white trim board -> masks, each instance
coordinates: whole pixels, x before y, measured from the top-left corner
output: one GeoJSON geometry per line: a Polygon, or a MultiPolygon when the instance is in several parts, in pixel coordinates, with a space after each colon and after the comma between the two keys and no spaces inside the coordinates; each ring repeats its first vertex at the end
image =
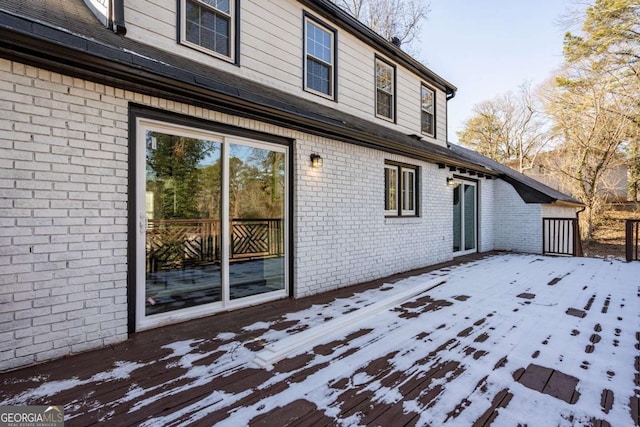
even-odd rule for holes
{"type": "Polygon", "coordinates": [[[435,278],[419,286],[414,286],[389,298],[362,308],[314,327],[286,337],[268,345],[255,356],[254,362],[259,366],[268,370],[272,369],[274,364],[286,358],[300,353],[303,348],[308,348],[323,342],[327,336],[346,326],[352,327],[356,323],[368,319],[383,311],[401,304],[413,298],[446,282],[441,278],[435,278]]]}

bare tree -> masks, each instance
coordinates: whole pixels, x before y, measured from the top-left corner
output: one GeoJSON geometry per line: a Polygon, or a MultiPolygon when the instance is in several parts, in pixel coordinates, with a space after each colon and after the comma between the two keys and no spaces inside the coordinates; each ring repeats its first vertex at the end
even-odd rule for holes
{"type": "Polygon", "coordinates": [[[421,26],[426,18],[429,11],[429,4],[423,0],[332,0],[333,2],[389,41],[397,39],[400,44],[410,46],[420,32],[421,26]]]}
{"type": "Polygon", "coordinates": [[[524,83],[516,93],[510,92],[479,104],[473,108],[473,116],[466,122],[463,130],[458,133],[459,141],[482,154],[501,163],[517,163],[517,169],[522,172],[533,167],[536,157],[549,142],[551,138],[550,126],[548,118],[544,113],[538,98],[531,88],[530,84],[524,83]]]}
{"type": "Polygon", "coordinates": [[[619,80],[624,80],[626,86],[633,85],[637,86],[640,81],[640,2],[636,0],[596,0],[585,11],[581,34],[573,34],[569,32],[565,35],[564,46],[564,51],[567,62],[572,64],[587,61],[593,72],[600,73],[606,73],[619,80]]]}
{"type": "Polygon", "coordinates": [[[556,129],[564,140],[563,149],[567,151],[568,156],[562,156],[565,164],[558,165],[556,172],[570,185],[575,196],[582,200],[588,208],[583,216],[586,220],[587,239],[591,238],[592,230],[607,202],[606,177],[623,165],[629,168],[628,186],[632,197],[637,198],[637,188],[640,181],[640,158],[637,153],[640,136],[640,52],[640,2],[636,0],[592,0],[584,10],[572,15],[581,20],[581,29],[576,32],[567,32],[564,41],[564,56],[568,65],[562,76],[557,79],[558,85],[556,93],[549,98],[550,109],[556,120],[556,129]]]}
{"type": "Polygon", "coordinates": [[[586,236],[587,240],[591,239],[594,226],[607,201],[605,174],[615,166],[626,161],[623,150],[635,133],[636,126],[632,118],[628,117],[624,103],[620,101],[620,95],[614,89],[618,81],[610,75],[592,73],[591,69],[574,66],[566,69],[564,76],[557,78],[557,89],[549,95],[548,102],[549,113],[553,116],[557,135],[564,141],[555,159],[554,169],[575,196],[585,204],[586,236]]]}

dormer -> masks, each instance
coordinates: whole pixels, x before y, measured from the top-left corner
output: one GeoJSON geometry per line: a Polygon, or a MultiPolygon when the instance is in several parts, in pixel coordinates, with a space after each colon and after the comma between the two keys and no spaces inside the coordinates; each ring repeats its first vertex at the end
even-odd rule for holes
{"type": "Polygon", "coordinates": [[[111,29],[116,33],[122,35],[126,34],[126,29],[124,17],[124,0],[83,0],[86,5],[104,26],[111,29]]]}

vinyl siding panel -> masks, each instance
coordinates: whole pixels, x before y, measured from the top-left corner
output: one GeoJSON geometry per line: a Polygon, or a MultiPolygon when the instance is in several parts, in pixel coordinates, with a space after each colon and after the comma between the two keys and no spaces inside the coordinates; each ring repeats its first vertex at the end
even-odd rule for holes
{"type": "Polygon", "coordinates": [[[370,120],[375,115],[374,76],[374,53],[369,47],[349,34],[342,31],[339,35],[338,66],[338,78],[339,102],[352,110],[348,112],[370,120]]]}
{"type": "Polygon", "coordinates": [[[397,108],[398,112],[397,121],[398,125],[402,127],[406,133],[420,135],[420,88],[421,80],[413,74],[402,68],[398,68],[397,89],[396,87],[397,97],[397,108]]]}
{"type": "Polygon", "coordinates": [[[436,136],[437,140],[433,142],[436,142],[445,146],[446,146],[447,140],[447,122],[446,118],[447,110],[446,112],[447,107],[446,94],[442,91],[436,90],[436,136]]]}
{"type": "Polygon", "coordinates": [[[142,0],[131,0],[125,2],[125,15],[127,30],[127,37],[137,40],[144,43],[153,45],[168,51],[175,51],[177,28],[176,1],[142,0]]]}
{"type": "MultiPolygon", "coordinates": [[[[240,51],[239,66],[220,58],[177,43],[177,12],[178,2],[174,0],[131,0],[125,1],[128,37],[192,59],[210,66],[230,72],[327,106],[397,130],[404,133],[420,135],[420,86],[423,81],[419,76],[385,57],[388,62],[396,66],[396,124],[375,116],[375,92],[374,69],[376,51],[347,31],[307,10],[309,14],[337,31],[337,102],[303,90],[303,24],[303,6],[295,0],[276,0],[268,2],[253,0],[240,0],[240,51]]],[[[424,138],[441,145],[446,145],[446,97],[444,92],[431,86],[436,90],[436,139],[424,138]]]]}
{"type": "Polygon", "coordinates": [[[446,146],[446,96],[445,92],[440,90],[426,82],[407,70],[399,68],[397,88],[398,104],[398,124],[405,133],[421,135],[425,140],[446,146]],[[435,91],[436,101],[436,135],[435,139],[422,134],[421,131],[421,85],[424,84],[435,91]]]}
{"type": "Polygon", "coordinates": [[[242,18],[241,31],[241,66],[239,72],[246,77],[271,84],[275,87],[291,92],[299,92],[302,87],[302,10],[294,6],[293,2],[259,2],[243,0],[241,14],[242,18]]]}

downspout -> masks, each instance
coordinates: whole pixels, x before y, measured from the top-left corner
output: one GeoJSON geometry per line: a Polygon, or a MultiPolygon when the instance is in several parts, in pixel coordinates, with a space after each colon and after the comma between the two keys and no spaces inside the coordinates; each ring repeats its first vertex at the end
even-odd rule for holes
{"type": "Polygon", "coordinates": [[[448,105],[448,101],[454,98],[456,93],[455,94],[455,90],[451,89],[452,88],[445,87],[446,95],[447,108],[445,116],[445,127],[446,131],[445,138],[445,143],[448,145],[449,140],[448,135],[449,110],[448,105]]]}
{"type": "Polygon", "coordinates": [[[450,88],[446,88],[446,100],[449,101],[449,100],[454,98],[456,94],[455,90],[454,90],[450,88]]]}
{"type": "Polygon", "coordinates": [[[574,244],[575,252],[575,256],[581,257],[584,255],[583,253],[581,237],[579,222],[580,221],[579,214],[585,211],[586,210],[586,206],[584,206],[576,212],[576,230],[575,232],[576,236],[574,237],[575,241],[574,244]]]}
{"type": "Polygon", "coordinates": [[[117,35],[125,35],[127,31],[125,24],[125,16],[124,0],[110,0],[112,13],[111,12],[112,18],[111,28],[117,35]]]}

